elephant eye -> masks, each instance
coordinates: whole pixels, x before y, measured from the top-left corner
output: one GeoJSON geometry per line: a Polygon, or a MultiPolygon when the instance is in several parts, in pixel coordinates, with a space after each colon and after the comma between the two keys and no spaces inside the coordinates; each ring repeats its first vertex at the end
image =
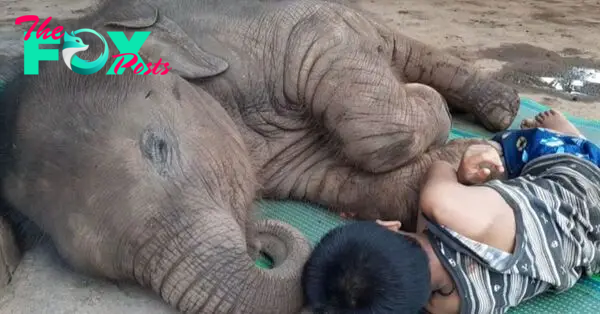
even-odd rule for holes
{"type": "Polygon", "coordinates": [[[153,138],[151,146],[152,152],[151,154],[154,160],[158,160],[157,161],[162,163],[166,161],[168,157],[168,151],[166,141],[163,139],[157,138],[153,138]]]}
{"type": "Polygon", "coordinates": [[[165,167],[168,167],[171,162],[173,152],[172,137],[168,136],[169,132],[162,130],[147,129],[143,132],[140,144],[143,156],[154,164],[162,175],[165,170],[165,167]]]}

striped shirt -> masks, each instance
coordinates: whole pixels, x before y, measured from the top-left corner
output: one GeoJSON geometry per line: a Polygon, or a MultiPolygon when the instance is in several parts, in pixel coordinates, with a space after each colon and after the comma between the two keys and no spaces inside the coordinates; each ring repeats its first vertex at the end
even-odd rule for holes
{"type": "Polygon", "coordinates": [[[540,157],[527,164],[519,177],[509,180],[493,180],[483,184],[496,190],[514,210],[516,222],[516,240],[514,253],[510,254],[467,238],[445,227],[429,221],[427,234],[438,257],[455,282],[461,301],[461,314],[474,313],[505,313],[508,309],[544,292],[561,292],[573,287],[582,275],[590,275],[600,272],[600,168],[589,161],[567,154],[554,154],[540,157]]]}

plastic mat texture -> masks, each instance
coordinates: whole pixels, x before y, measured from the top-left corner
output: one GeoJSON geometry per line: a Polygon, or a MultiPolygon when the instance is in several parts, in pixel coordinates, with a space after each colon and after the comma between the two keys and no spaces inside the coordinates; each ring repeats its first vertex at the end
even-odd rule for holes
{"type": "MultiPolygon", "coordinates": [[[[510,314],[531,314],[535,313],[562,314],[570,313],[577,314],[595,314],[600,313],[600,275],[589,278],[583,278],[571,289],[560,294],[547,293],[524,302],[517,307],[510,310],[510,314]]],[[[289,223],[300,230],[314,244],[331,229],[347,221],[327,211],[321,207],[301,202],[262,200],[258,202],[259,215],[264,218],[277,219],[289,223]]],[[[450,138],[471,137],[490,137],[490,132],[461,117],[453,120],[453,129],[450,138]]],[[[587,138],[595,143],[600,143],[600,121],[595,121],[569,116],[568,117],[582,132],[587,138]]],[[[535,114],[548,108],[529,99],[521,99],[521,106],[518,116],[511,127],[518,129],[521,119],[534,116],[535,114]]]]}

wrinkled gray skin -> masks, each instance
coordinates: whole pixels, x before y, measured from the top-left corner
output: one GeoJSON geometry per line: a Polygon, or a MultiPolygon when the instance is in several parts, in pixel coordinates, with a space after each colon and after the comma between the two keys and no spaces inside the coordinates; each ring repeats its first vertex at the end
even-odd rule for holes
{"type": "MultiPolygon", "coordinates": [[[[516,91],[487,78],[466,63],[396,33],[371,16],[336,2],[317,1],[150,0],[144,1],[108,1],[95,12],[71,25],[56,21],[68,31],[90,27],[108,38],[105,31],[152,31],[140,53],[147,61],[168,61],[172,70],[166,75],[134,76],[130,70],[119,76],[104,75],[113,61],[97,74],[84,76],[73,73],[61,62],[42,62],[39,76],[18,76],[3,97],[6,136],[3,193],[10,205],[49,235],[62,258],[80,272],[117,280],[131,280],[150,288],[179,311],[190,313],[294,313],[302,307],[299,274],[310,247],[290,226],[268,222],[256,225],[251,215],[252,201],[258,197],[301,199],[325,205],[335,211],[355,212],[362,219],[401,219],[410,230],[415,226],[419,181],[432,160],[443,159],[456,164],[467,145],[478,140],[454,141],[444,145],[450,131],[450,109],[471,113],[489,130],[502,130],[511,124],[519,108],[516,91]],[[251,259],[261,247],[276,259],[276,268],[264,271],[254,267],[251,259]]],[[[89,50],[78,54],[82,59],[94,60],[103,45],[92,44],[89,50]]],[[[4,228],[4,242],[14,243],[4,228]]],[[[80,34],[86,44],[94,38],[80,34]]],[[[112,55],[118,51],[109,40],[112,55]]]]}

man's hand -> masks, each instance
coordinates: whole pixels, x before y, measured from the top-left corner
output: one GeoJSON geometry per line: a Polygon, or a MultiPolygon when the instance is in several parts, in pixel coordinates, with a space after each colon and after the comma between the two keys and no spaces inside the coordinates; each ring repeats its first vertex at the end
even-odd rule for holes
{"type": "Polygon", "coordinates": [[[493,173],[494,177],[504,172],[504,168],[501,157],[497,149],[491,145],[485,144],[476,144],[467,148],[460,163],[457,174],[459,182],[466,185],[483,183],[491,178],[493,173]]]}

